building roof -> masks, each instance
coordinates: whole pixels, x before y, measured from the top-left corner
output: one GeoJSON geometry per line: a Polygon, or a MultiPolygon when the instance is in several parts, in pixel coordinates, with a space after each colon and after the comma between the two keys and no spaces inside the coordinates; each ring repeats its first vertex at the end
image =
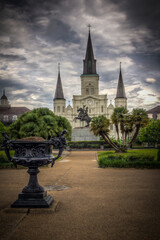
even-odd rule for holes
{"type": "Polygon", "coordinates": [[[93,50],[91,36],[90,31],[89,29],[88,39],[86,51],[85,60],[83,60],[84,62],[83,74],[85,75],[86,74],[96,74],[96,60],[94,59],[94,55],[93,50]]]}
{"type": "Polygon", "coordinates": [[[26,112],[28,112],[31,110],[25,107],[9,107],[3,108],[5,107],[1,108],[0,109],[0,115],[17,115],[18,116],[26,112]]]}
{"type": "Polygon", "coordinates": [[[4,100],[8,100],[5,94],[5,89],[3,89],[3,94],[1,98],[1,100],[4,99],[4,100]]]}
{"type": "Polygon", "coordinates": [[[62,85],[60,73],[60,65],[58,65],[58,75],[56,88],[55,95],[54,99],[64,99],[64,97],[62,85]]]}
{"type": "Polygon", "coordinates": [[[118,82],[117,91],[116,98],[126,98],[125,90],[123,82],[122,74],[121,69],[121,64],[120,62],[120,67],[119,78],[118,82]]]}
{"type": "Polygon", "coordinates": [[[152,113],[152,114],[156,113],[160,113],[160,105],[158,106],[157,106],[147,111],[147,113],[152,113]]]}

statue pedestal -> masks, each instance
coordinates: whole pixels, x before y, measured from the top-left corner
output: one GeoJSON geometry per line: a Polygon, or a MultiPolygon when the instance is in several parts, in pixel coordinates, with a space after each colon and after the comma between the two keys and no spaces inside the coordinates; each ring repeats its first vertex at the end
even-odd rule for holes
{"type": "Polygon", "coordinates": [[[91,131],[90,133],[90,128],[88,127],[81,127],[77,128],[74,128],[72,131],[72,141],[99,141],[100,139],[100,137],[96,137],[91,131]]]}

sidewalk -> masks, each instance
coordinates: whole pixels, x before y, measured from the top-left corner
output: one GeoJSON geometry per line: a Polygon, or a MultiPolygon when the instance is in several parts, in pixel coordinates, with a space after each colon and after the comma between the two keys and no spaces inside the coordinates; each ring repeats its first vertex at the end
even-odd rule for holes
{"type": "Polygon", "coordinates": [[[96,160],[96,152],[92,151],[85,152],[79,151],[74,151],[60,161],[56,162],[54,168],[40,168],[40,172],[38,178],[41,185],[49,189],[54,188],[55,189],[47,192],[54,197],[55,202],[50,209],[39,209],[28,211],[28,209],[10,209],[9,206],[15,200],[22,189],[28,182],[28,175],[25,169],[4,169],[0,170],[0,223],[0,239],[11,240],[79,240],[160,240],[160,189],[159,185],[160,181],[160,170],[115,169],[111,168],[105,169],[98,168],[96,160]]]}

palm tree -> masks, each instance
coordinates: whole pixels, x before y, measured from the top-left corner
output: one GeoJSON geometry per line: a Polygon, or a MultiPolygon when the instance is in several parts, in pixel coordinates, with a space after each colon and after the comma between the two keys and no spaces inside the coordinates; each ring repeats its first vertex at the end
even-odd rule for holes
{"type": "Polygon", "coordinates": [[[130,147],[135,140],[138,134],[141,127],[142,127],[142,128],[146,126],[149,122],[148,114],[147,114],[146,110],[145,110],[141,108],[135,108],[137,109],[133,109],[132,113],[132,117],[134,124],[134,133],[132,138],[129,144],[130,147]]]}
{"type": "Polygon", "coordinates": [[[109,137],[109,130],[110,132],[109,128],[110,124],[109,118],[108,120],[105,116],[101,115],[102,116],[94,117],[93,116],[90,127],[90,132],[91,130],[94,134],[94,135],[98,136],[98,135],[102,136],[102,137],[105,141],[106,142],[113,148],[114,148],[116,152],[120,152],[120,149],[114,144],[116,143],[113,143],[109,137]]]}
{"type": "Polygon", "coordinates": [[[129,136],[130,134],[133,130],[133,119],[131,114],[129,113],[125,114],[124,115],[124,121],[123,119],[124,123],[124,136],[125,146],[127,143],[127,137],[129,142],[129,136]]]}
{"type": "Polygon", "coordinates": [[[125,134],[124,125],[124,114],[127,114],[128,112],[128,111],[126,108],[122,107],[118,107],[116,108],[115,108],[113,113],[111,117],[112,122],[115,126],[117,134],[118,140],[118,141],[120,140],[119,133],[119,126],[120,124],[120,128],[122,135],[122,139],[124,143],[124,132],[125,134]]]}

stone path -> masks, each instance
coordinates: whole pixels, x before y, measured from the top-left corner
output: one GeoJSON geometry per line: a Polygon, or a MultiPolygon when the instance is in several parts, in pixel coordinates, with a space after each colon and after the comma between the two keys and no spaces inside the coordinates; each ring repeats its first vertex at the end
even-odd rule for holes
{"type": "Polygon", "coordinates": [[[30,212],[26,209],[10,209],[8,206],[16,199],[18,194],[28,182],[28,175],[25,169],[11,170],[0,170],[0,209],[1,207],[0,218],[1,224],[0,233],[1,239],[16,240],[32,240],[36,239],[41,240],[83,240],[140,240],[160,240],[160,189],[159,185],[160,181],[160,170],[115,169],[111,168],[105,169],[101,169],[97,167],[96,156],[96,152],[89,152],[73,152],[68,156],[55,164],[54,168],[42,168],[39,177],[39,183],[49,189],[48,193],[54,197],[56,203],[49,209],[31,210],[30,212]]]}

